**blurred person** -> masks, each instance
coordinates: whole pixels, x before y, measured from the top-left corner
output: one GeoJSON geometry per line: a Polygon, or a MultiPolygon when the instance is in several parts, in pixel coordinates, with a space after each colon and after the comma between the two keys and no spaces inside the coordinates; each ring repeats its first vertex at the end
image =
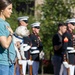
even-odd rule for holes
{"type": "MultiPolygon", "coordinates": [[[[29,51],[31,47],[31,43],[28,37],[30,33],[26,26],[20,26],[16,28],[15,32],[14,32],[14,36],[13,35],[14,43],[16,47],[17,59],[19,59],[17,60],[17,64],[19,66],[20,70],[17,71],[17,75],[19,74],[19,71],[20,71],[20,74],[25,75],[26,74],[26,66],[27,66],[28,60],[29,59],[29,51]],[[19,65],[20,65],[20,66],[19,65]]],[[[17,70],[17,67],[15,67],[16,68],[15,70],[17,70]]]]}
{"type": "MultiPolygon", "coordinates": [[[[27,28],[28,24],[28,18],[30,17],[26,16],[22,16],[17,18],[18,22],[18,26],[26,26],[27,28]]],[[[15,68],[16,70],[15,71],[17,75],[19,75],[19,66],[16,61],[15,68]]],[[[14,33],[14,35],[15,35],[15,34],[14,33]]]]}
{"type": "Polygon", "coordinates": [[[32,66],[32,75],[38,75],[39,65],[39,60],[40,62],[39,55],[42,50],[43,50],[43,46],[39,35],[40,29],[40,22],[36,22],[32,24],[31,23],[32,33],[31,32],[30,37],[32,44],[31,50],[30,55],[31,53],[32,66]]]}
{"type": "Polygon", "coordinates": [[[72,21],[70,21],[74,24],[73,35],[73,46],[75,50],[75,18],[72,18],[72,21]]]}
{"type": "Polygon", "coordinates": [[[74,68],[71,66],[74,65],[74,54],[75,52],[74,51],[73,52],[72,51],[71,52],[70,51],[67,51],[69,47],[70,48],[70,50],[73,49],[74,50],[74,48],[73,48],[73,30],[74,30],[75,19],[73,18],[72,19],[68,19],[66,22],[67,23],[67,31],[63,34],[63,53],[65,56],[66,57],[66,61],[63,62],[64,65],[64,70],[63,73],[64,73],[64,75],[67,74],[69,75],[70,74],[70,75],[75,72],[73,70],[74,68]],[[64,42],[65,39],[67,39],[67,42],[64,42]],[[72,69],[72,72],[71,69],[72,69]],[[68,56],[67,56],[68,55],[68,56]],[[65,68],[66,68],[66,69],[65,68]],[[73,69],[72,68],[73,68],[73,69]],[[67,70],[66,70],[67,69],[67,70]]]}
{"type": "MultiPolygon", "coordinates": [[[[73,47],[73,36],[74,24],[72,21],[74,21],[72,19],[68,19],[66,22],[67,24],[67,31],[64,33],[63,38],[63,47],[64,53],[66,53],[67,47],[73,47]],[[65,37],[66,38],[68,39],[68,42],[64,42],[65,37]]],[[[73,64],[74,64],[74,61],[72,58],[69,60],[72,60],[68,63],[73,64]]],[[[72,57],[72,56],[71,55],[71,57],[72,57]]]]}
{"type": "Polygon", "coordinates": [[[14,68],[15,58],[16,56],[15,49],[12,36],[13,35],[13,31],[10,26],[10,24],[5,20],[8,18],[10,18],[12,11],[12,4],[11,0],[0,0],[0,75],[14,75],[14,68]]]}
{"type": "Polygon", "coordinates": [[[62,43],[62,35],[66,32],[67,28],[66,24],[64,23],[59,23],[58,26],[58,30],[56,34],[55,33],[52,39],[53,46],[54,54],[53,59],[52,57],[52,62],[54,69],[54,75],[60,75],[61,63],[62,65],[63,60],[63,56],[62,51],[63,53],[62,45],[63,41],[62,43]]]}

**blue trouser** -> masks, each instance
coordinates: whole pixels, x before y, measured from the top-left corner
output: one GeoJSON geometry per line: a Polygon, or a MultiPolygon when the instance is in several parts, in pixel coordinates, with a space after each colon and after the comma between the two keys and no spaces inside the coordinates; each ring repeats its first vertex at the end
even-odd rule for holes
{"type": "Polygon", "coordinates": [[[52,59],[52,63],[54,67],[54,75],[59,75],[59,74],[61,67],[62,62],[62,58],[63,57],[54,55],[52,59]]]}
{"type": "Polygon", "coordinates": [[[0,64],[0,75],[14,75],[14,64],[10,65],[12,66],[4,65],[0,64]]]}
{"type": "Polygon", "coordinates": [[[33,75],[38,75],[39,65],[39,61],[33,61],[32,67],[33,71],[33,75]]]}
{"type": "Polygon", "coordinates": [[[20,75],[20,71],[19,64],[17,64],[16,71],[16,75],[20,75]]]}

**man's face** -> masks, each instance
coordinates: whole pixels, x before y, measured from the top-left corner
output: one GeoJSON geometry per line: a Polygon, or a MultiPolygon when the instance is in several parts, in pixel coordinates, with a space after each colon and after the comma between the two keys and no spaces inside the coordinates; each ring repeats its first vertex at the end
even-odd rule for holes
{"type": "Polygon", "coordinates": [[[65,33],[67,30],[67,26],[61,26],[60,28],[62,33],[65,33]]]}
{"type": "Polygon", "coordinates": [[[38,29],[39,28],[35,28],[33,27],[32,29],[34,33],[35,33],[39,34],[40,28],[38,29]]]}
{"type": "Polygon", "coordinates": [[[24,22],[25,21],[20,21],[19,24],[20,22],[20,26],[27,26],[29,24],[24,22]]]}
{"type": "Polygon", "coordinates": [[[40,29],[36,28],[35,29],[36,33],[39,34],[40,29]]]}
{"type": "Polygon", "coordinates": [[[73,26],[75,25],[69,24],[68,25],[68,29],[71,31],[73,31],[75,27],[73,26]]]}

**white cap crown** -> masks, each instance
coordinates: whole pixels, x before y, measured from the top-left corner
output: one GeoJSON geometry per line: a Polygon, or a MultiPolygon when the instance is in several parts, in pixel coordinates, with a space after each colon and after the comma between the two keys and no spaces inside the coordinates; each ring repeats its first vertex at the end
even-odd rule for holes
{"type": "Polygon", "coordinates": [[[31,23],[31,27],[40,27],[40,22],[36,22],[32,24],[31,23]]]}
{"type": "Polygon", "coordinates": [[[29,17],[28,16],[24,16],[22,17],[18,17],[17,21],[18,20],[19,21],[24,20],[28,20],[29,17]]]}
{"type": "Polygon", "coordinates": [[[75,18],[71,18],[73,19],[68,19],[67,18],[66,23],[75,23],[75,18]]]}

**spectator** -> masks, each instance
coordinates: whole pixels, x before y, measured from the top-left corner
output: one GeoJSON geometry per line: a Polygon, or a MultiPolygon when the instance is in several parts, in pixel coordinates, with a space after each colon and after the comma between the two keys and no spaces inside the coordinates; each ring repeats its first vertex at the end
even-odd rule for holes
{"type": "Polygon", "coordinates": [[[8,22],[5,20],[8,18],[10,18],[12,11],[12,4],[11,0],[0,0],[0,75],[14,75],[14,64],[16,55],[13,41],[12,34],[13,36],[13,31],[10,26],[8,22]]]}
{"type": "Polygon", "coordinates": [[[54,55],[52,59],[52,63],[54,68],[54,75],[59,75],[61,67],[61,65],[63,61],[62,56],[63,58],[62,52],[63,48],[62,50],[62,35],[66,32],[67,28],[65,23],[59,23],[58,25],[58,29],[57,33],[53,36],[52,41],[53,45],[54,55]]]}

